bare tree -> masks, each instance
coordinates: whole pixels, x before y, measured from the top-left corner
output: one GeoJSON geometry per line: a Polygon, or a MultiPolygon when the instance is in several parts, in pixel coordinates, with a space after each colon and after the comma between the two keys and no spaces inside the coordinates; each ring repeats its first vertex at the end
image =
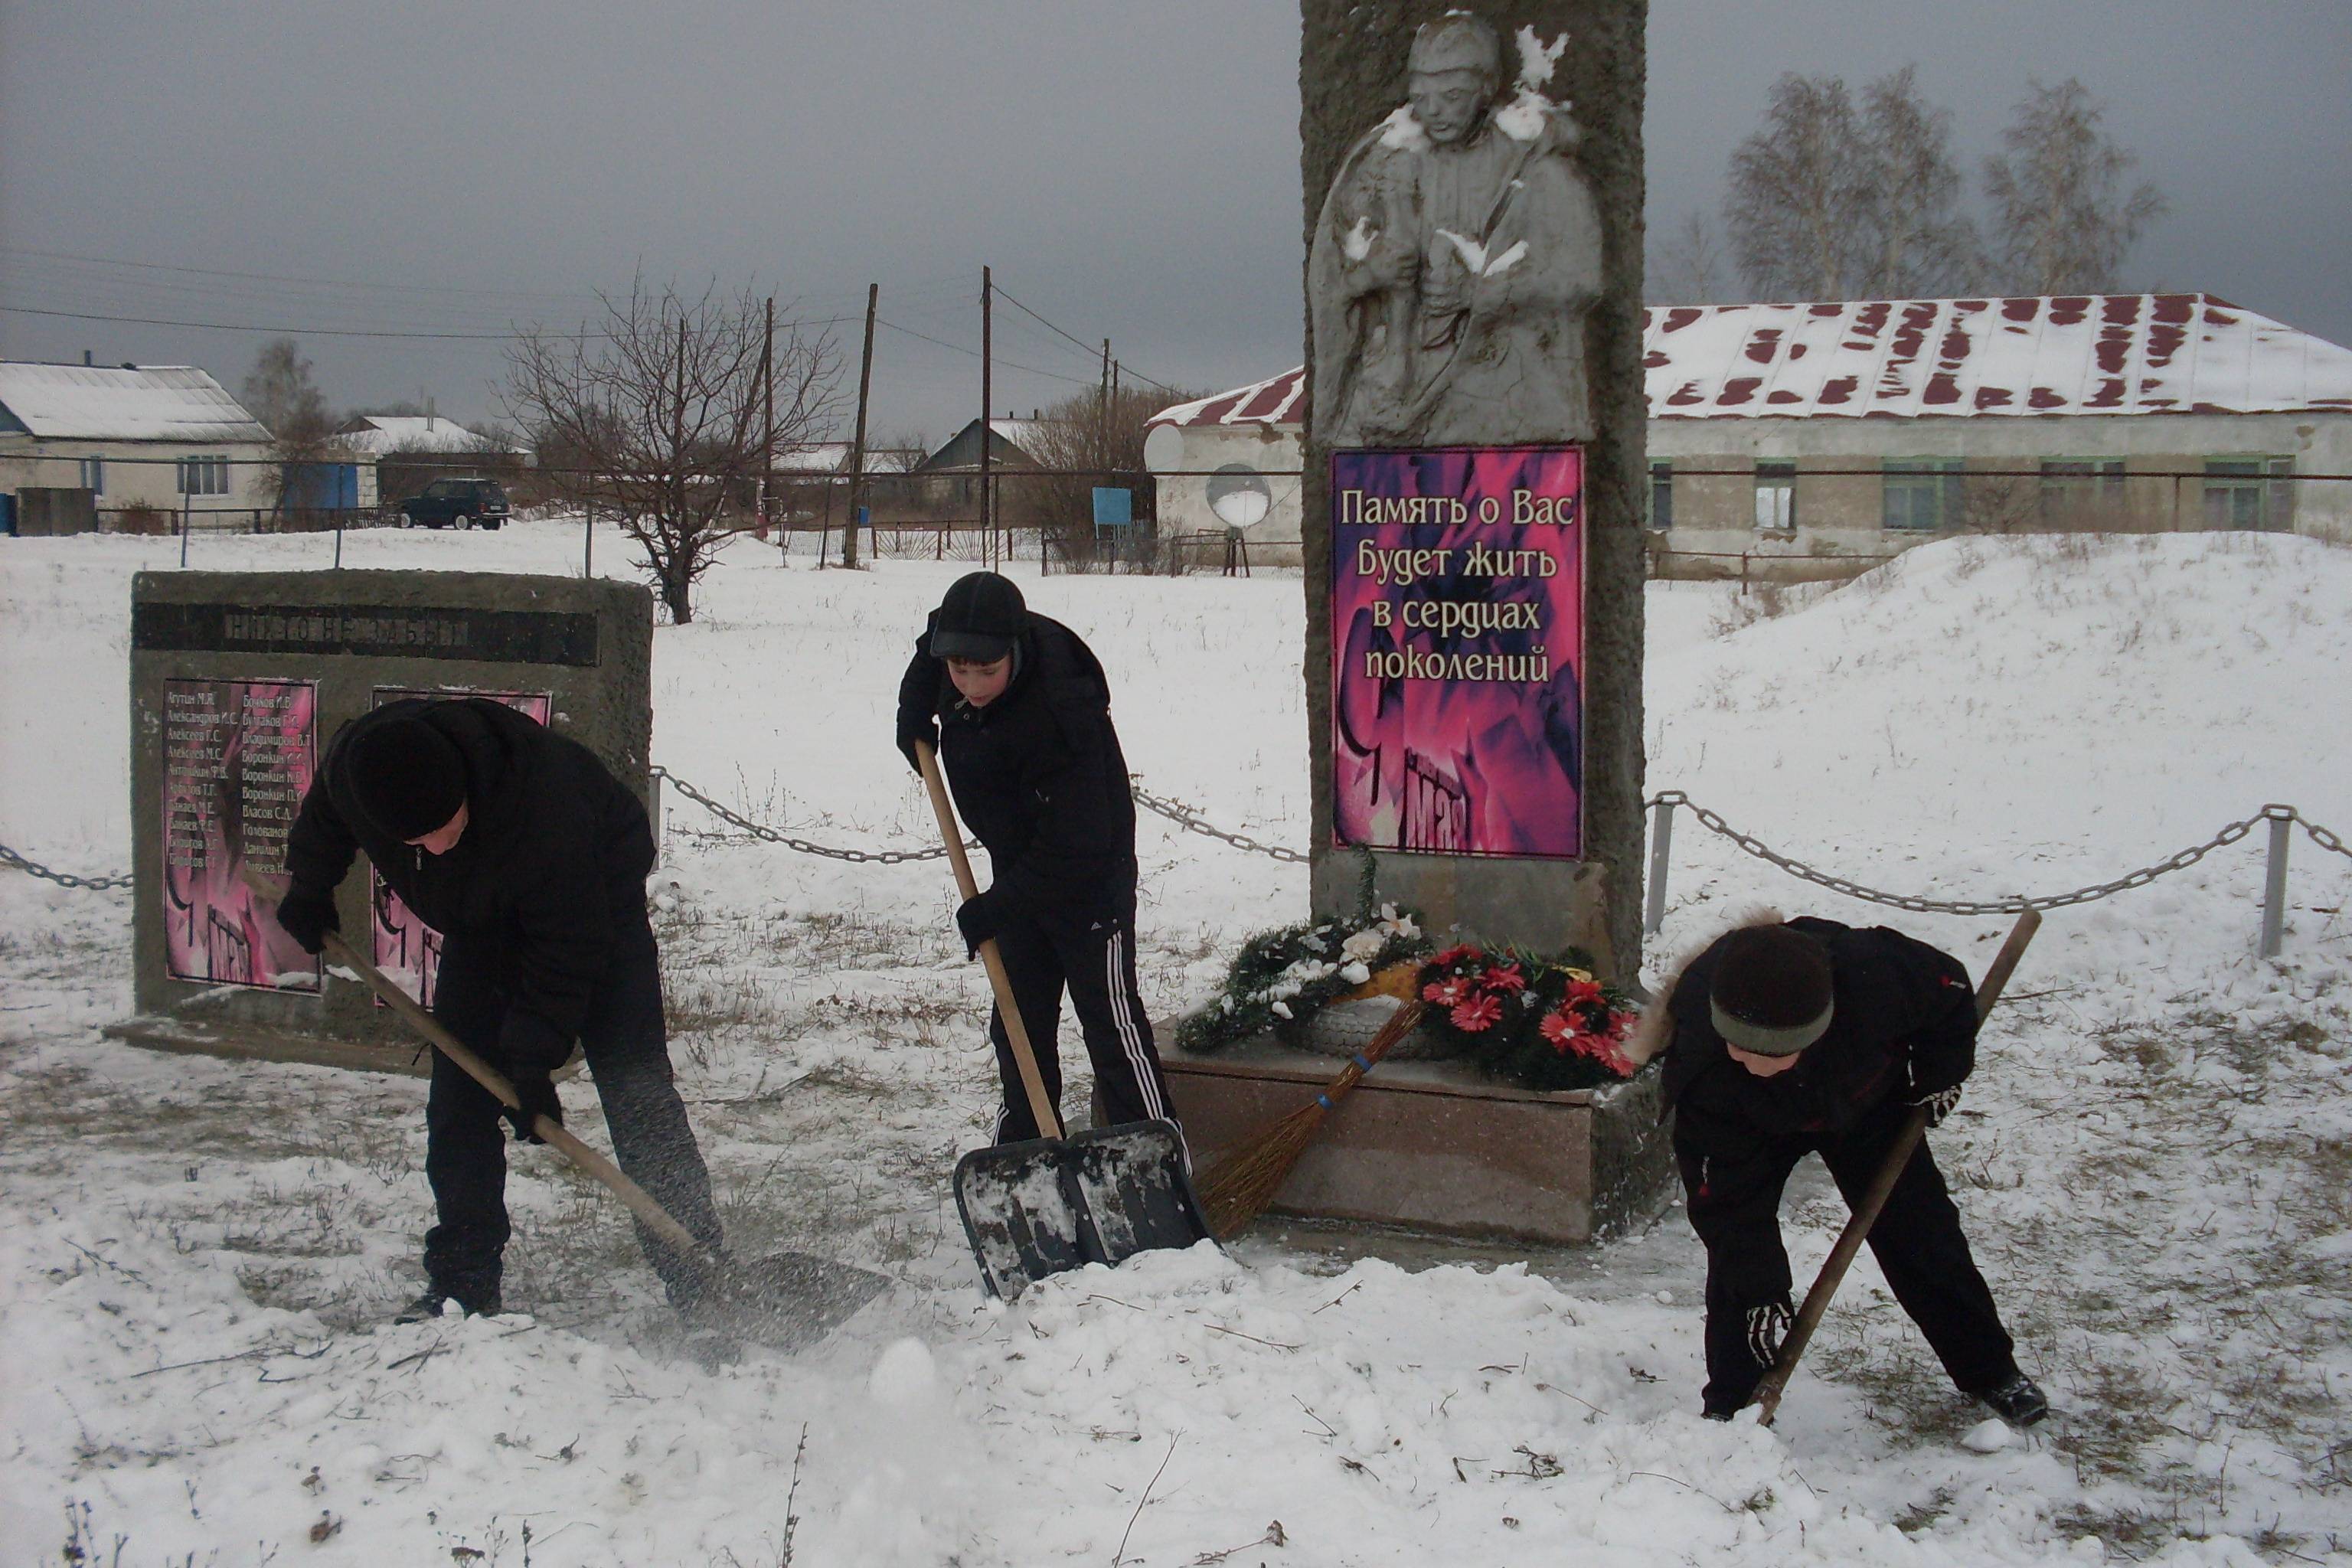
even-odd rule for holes
{"type": "Polygon", "coordinates": [[[749,523],[738,521],[767,465],[769,446],[803,442],[827,428],[841,410],[840,357],[831,334],[780,322],[772,369],[773,428],[767,427],[768,399],[761,374],[766,340],[765,301],[750,289],[722,297],[714,286],[689,299],[670,285],[655,293],[640,277],[623,300],[599,295],[604,317],[574,332],[527,330],[509,349],[506,396],[510,414],[535,436],[542,473],[570,498],[609,507],[645,553],[639,563],[677,625],[692,619],[692,590],[727,537],[749,523]]]}
{"type": "Polygon", "coordinates": [[[1694,208],[1654,244],[1645,268],[1644,301],[1654,304],[1699,304],[1721,301],[1727,292],[1725,272],[1727,257],[1703,213],[1694,208]]]}
{"type": "Polygon", "coordinates": [[[1738,143],[1730,160],[1724,211],[1733,252],[1748,289],[1759,299],[1844,299],[1865,267],[1861,237],[1869,196],[1867,172],[1859,154],[1861,132],[1852,99],[1843,78],[1787,73],[1769,91],[1763,126],[1738,143]]]}
{"type": "Polygon", "coordinates": [[[1043,472],[1000,477],[999,485],[1019,485],[1020,490],[1004,493],[1002,507],[1045,531],[1066,563],[1083,565],[1097,560],[1092,490],[1097,488],[1124,488],[1135,493],[1134,520],[1138,525],[1152,521],[1154,491],[1143,455],[1147,421],[1161,409],[1187,400],[1194,395],[1128,384],[1113,394],[1099,390],[1078,393],[1048,409],[1024,444],[1043,472]]]}
{"type": "Polygon", "coordinates": [[[1865,293],[1885,300],[1956,294],[1974,285],[1979,247],[1974,224],[1959,208],[1963,181],[1951,150],[1951,114],[1927,103],[1917,91],[1916,66],[1907,66],[1864,87],[1860,132],[1864,189],[1865,293]]]}
{"type": "Polygon", "coordinates": [[[336,422],[313,378],[313,363],[300,353],[297,340],[286,336],[265,343],[240,388],[240,402],[271,433],[270,463],[264,484],[275,512],[316,502],[308,499],[315,487],[314,468],[334,450],[336,422]]]}
{"type": "Polygon", "coordinates": [[[2099,130],[2103,112],[2081,81],[2071,78],[2052,88],[2032,79],[2002,138],[2008,151],[1986,161],[1986,187],[2001,268],[2000,287],[2021,294],[2101,292],[2116,288],[2123,258],[2146,227],[2166,212],[2166,202],[2154,184],[2143,182],[2126,193],[2123,180],[2137,159],[2099,130]]]}

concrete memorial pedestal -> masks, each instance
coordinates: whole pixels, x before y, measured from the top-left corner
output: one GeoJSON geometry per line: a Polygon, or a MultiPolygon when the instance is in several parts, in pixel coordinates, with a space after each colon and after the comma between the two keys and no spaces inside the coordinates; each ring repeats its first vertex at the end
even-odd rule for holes
{"type": "MultiPolygon", "coordinates": [[[[142,573],[134,580],[131,637],[135,1016],[106,1032],[152,1047],[403,1071],[425,1069],[417,1041],[358,982],[333,975],[292,942],[243,882],[244,869],[281,877],[285,840],[324,748],[342,723],[381,702],[415,696],[483,696],[504,701],[584,743],[649,804],[651,595],[645,588],[613,582],[488,574],[340,571],[296,573],[142,573]]],[[[440,938],[380,887],[362,857],[338,891],[338,916],[344,937],[429,1005],[440,938]]]]}
{"type": "MultiPolygon", "coordinates": [[[[1505,0],[1465,12],[1444,0],[1304,0],[1301,72],[1308,396],[1302,502],[1312,822],[1310,900],[1318,920],[1353,911],[1371,858],[1377,898],[1420,909],[1440,945],[1459,937],[1549,953],[1577,946],[1603,978],[1637,983],[1641,863],[1643,397],[1639,339],[1644,0],[1505,0]]],[[[1506,1088],[1446,1062],[1382,1062],[1333,1114],[1276,1201],[1285,1211],[1406,1224],[1462,1235],[1576,1241],[1644,1209],[1666,1174],[1653,1074],[1611,1090],[1546,1094],[1506,1088]]],[[[1199,1163],[1308,1100],[1336,1067],[1264,1042],[1210,1058],[1171,1057],[1170,1078],[1199,1163]]]]}

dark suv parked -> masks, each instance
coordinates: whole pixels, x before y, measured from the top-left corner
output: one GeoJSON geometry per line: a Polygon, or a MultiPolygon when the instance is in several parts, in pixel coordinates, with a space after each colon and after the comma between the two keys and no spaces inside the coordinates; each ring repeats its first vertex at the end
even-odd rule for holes
{"type": "Polygon", "coordinates": [[[499,482],[486,479],[443,479],[429,482],[421,494],[405,499],[399,503],[404,526],[421,524],[435,530],[453,523],[498,530],[509,517],[510,505],[499,482]]]}

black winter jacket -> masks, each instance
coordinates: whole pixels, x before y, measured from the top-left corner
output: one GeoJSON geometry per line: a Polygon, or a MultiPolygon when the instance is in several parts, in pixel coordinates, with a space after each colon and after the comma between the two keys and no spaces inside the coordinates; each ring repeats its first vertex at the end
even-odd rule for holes
{"type": "Polygon", "coordinates": [[[955,690],[943,660],[929,656],[928,625],[902,679],[898,704],[900,733],[938,720],[941,765],[964,822],[990,853],[995,878],[988,895],[1033,918],[1115,912],[1134,896],[1138,878],[1134,807],[1126,763],[1109,716],[1108,681],[1098,659],[1075,632],[1033,611],[1020,639],[1018,667],[1005,692],[983,708],[973,708],[955,690]]]}
{"type": "Polygon", "coordinates": [[[511,1005],[506,1049],[560,1060],[578,1029],[619,929],[641,914],[655,849],[644,805],[585,747],[496,700],[477,698],[450,700],[407,700],[384,705],[345,724],[331,742],[288,838],[288,866],[295,885],[325,892],[340,883],[361,848],[401,900],[451,942],[470,945],[508,978],[511,1005]],[[436,857],[403,843],[370,819],[352,793],[348,760],[354,737],[394,716],[415,716],[452,741],[466,764],[468,825],[450,852],[436,857]],[[533,1022],[517,1029],[517,1012],[533,1022]]]}
{"type": "Polygon", "coordinates": [[[1886,927],[1858,929],[1807,916],[1787,923],[1825,942],[1833,962],[1833,1016],[1829,1029],[1787,1071],[1761,1079],[1731,1058],[1710,1019],[1708,998],[1723,943],[1716,943],[1685,966],[1670,998],[1674,1030],[1662,1085],[1663,1100],[1676,1116],[1675,1143],[1693,1152],[1734,1162],[1750,1155],[1769,1139],[1842,1132],[1891,1094],[1912,1100],[1958,1085],[1971,1072],[1978,1023],[1969,976],[1957,958],[1886,927]]]}

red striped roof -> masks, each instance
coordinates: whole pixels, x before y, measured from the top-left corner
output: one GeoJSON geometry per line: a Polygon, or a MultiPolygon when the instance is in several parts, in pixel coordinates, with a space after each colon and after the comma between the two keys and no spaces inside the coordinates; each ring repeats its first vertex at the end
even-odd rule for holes
{"type": "MultiPolygon", "coordinates": [[[[2183,293],[1656,307],[1643,310],[1643,363],[1650,418],[1877,417],[2352,411],[2352,351],[2207,294],[2183,293]]],[[[1299,424],[1303,369],[1160,413],[1150,423],[1178,426],[1299,424]]]]}

